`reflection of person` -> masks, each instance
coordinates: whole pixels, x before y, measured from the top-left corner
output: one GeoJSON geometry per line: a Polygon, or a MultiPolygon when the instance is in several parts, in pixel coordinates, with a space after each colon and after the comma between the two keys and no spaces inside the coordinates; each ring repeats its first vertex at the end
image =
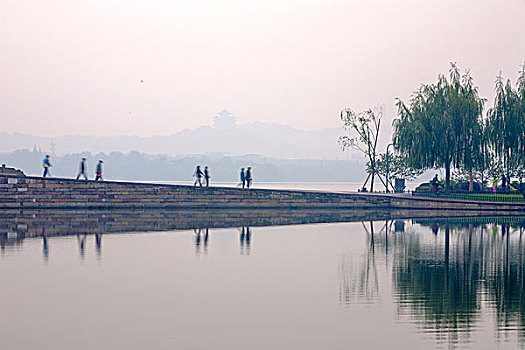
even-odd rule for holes
{"type": "Polygon", "coordinates": [[[95,181],[102,180],[103,182],[102,173],[102,165],[103,161],[101,160],[99,160],[97,165],[96,168],[96,176],[95,181]]]}
{"type": "Polygon", "coordinates": [[[251,236],[250,229],[251,228],[243,226],[241,227],[240,236],[240,253],[249,255],[250,253],[250,240],[251,236]]]}
{"type": "Polygon", "coordinates": [[[207,247],[209,238],[209,228],[205,228],[204,241],[203,240],[204,246],[204,252],[206,255],[207,251],[207,247]]]}
{"type": "Polygon", "coordinates": [[[201,229],[194,229],[194,233],[196,234],[195,241],[196,246],[200,246],[201,238],[201,229]]]}
{"type": "Polygon", "coordinates": [[[80,256],[83,260],[85,253],[85,243],[87,235],[88,234],[84,234],[83,233],[82,238],[80,234],[77,234],[77,241],[79,245],[79,248],[80,256]]]}
{"type": "Polygon", "coordinates": [[[250,228],[248,225],[246,228],[246,234],[245,238],[246,242],[246,246],[249,248],[250,247],[250,243],[251,235],[250,228]]]}
{"type": "Polygon", "coordinates": [[[245,178],[246,182],[246,187],[249,188],[250,188],[251,182],[252,182],[251,167],[248,167],[247,169],[245,178]]]}
{"type": "Polygon", "coordinates": [[[95,234],[96,252],[98,257],[102,256],[101,255],[101,244],[102,234],[95,234]]]}
{"type": "Polygon", "coordinates": [[[50,175],[49,168],[52,166],[50,162],[50,156],[48,155],[46,155],[44,160],[43,161],[43,169],[44,167],[43,177],[47,177],[45,176],[50,175]]]}
{"type": "Polygon", "coordinates": [[[197,255],[201,255],[201,252],[207,253],[207,247],[209,235],[209,230],[210,229],[206,228],[204,234],[204,238],[202,235],[202,229],[200,228],[194,228],[193,230],[195,234],[195,251],[197,255]],[[203,241],[203,245],[201,245],[201,241],[203,241]]]}
{"type": "Polygon", "coordinates": [[[48,248],[47,235],[44,233],[42,233],[43,245],[43,256],[46,261],[48,260],[49,254],[48,248]]]}
{"type": "Polygon", "coordinates": [[[76,179],[78,180],[82,174],[84,178],[86,179],[84,180],[88,180],[88,178],[86,172],[86,168],[85,164],[86,158],[82,158],[79,167],[79,174],[78,172],[76,179]]]}

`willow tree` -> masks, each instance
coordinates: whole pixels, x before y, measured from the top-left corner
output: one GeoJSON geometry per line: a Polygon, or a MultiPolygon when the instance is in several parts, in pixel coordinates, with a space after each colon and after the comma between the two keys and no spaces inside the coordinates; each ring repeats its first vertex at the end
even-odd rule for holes
{"type": "MultiPolygon", "coordinates": [[[[525,61],[520,69],[517,82],[517,89],[518,111],[519,127],[518,134],[519,144],[519,148],[518,152],[520,161],[519,162],[516,175],[518,176],[521,182],[525,175],[525,61]]],[[[522,192],[524,196],[525,198],[525,193],[522,192]]]]}
{"type": "MultiPolygon", "coordinates": [[[[523,125],[524,119],[521,111],[522,107],[523,85],[519,88],[520,92],[512,87],[510,80],[505,81],[500,73],[495,82],[495,97],[493,107],[488,110],[488,141],[493,149],[498,160],[502,170],[501,174],[510,179],[510,177],[516,175],[516,171],[524,159],[522,156],[523,142],[523,125]]],[[[524,79],[522,70],[521,78],[520,82],[524,79]]]]}
{"type": "Polygon", "coordinates": [[[374,179],[376,174],[377,146],[381,122],[383,115],[384,106],[379,106],[359,113],[358,114],[349,108],[342,109],[340,116],[345,130],[349,133],[340,137],[339,142],[343,150],[350,148],[356,149],[364,154],[368,160],[371,177],[371,192],[373,192],[374,184],[374,179]]]}
{"type": "MultiPolygon", "coordinates": [[[[484,167],[482,154],[484,145],[484,135],[482,115],[484,104],[486,100],[479,97],[478,88],[474,85],[472,75],[467,71],[461,78],[461,82],[457,79],[450,90],[454,115],[452,119],[455,124],[457,146],[456,157],[454,164],[461,167],[467,171],[469,175],[469,190],[473,191],[473,170],[484,167]]],[[[453,66],[455,69],[457,75],[457,67],[453,66]]]]}
{"type": "Polygon", "coordinates": [[[394,122],[394,146],[401,155],[406,158],[409,166],[418,169],[445,168],[446,176],[446,189],[450,187],[451,167],[464,167],[471,173],[476,164],[476,154],[480,151],[482,135],[482,115],[484,100],[479,97],[478,91],[468,70],[462,76],[456,64],[451,63],[448,80],[444,75],[439,75],[437,83],[424,85],[414,92],[407,105],[397,98],[398,117],[394,122]]]}

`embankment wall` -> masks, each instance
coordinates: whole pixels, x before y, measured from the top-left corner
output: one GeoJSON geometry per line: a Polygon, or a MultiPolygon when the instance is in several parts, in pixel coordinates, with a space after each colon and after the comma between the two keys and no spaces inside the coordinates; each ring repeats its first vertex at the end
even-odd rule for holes
{"type": "Polygon", "coordinates": [[[493,203],[489,202],[415,197],[406,195],[373,194],[334,192],[278,190],[213,187],[208,188],[187,186],[105,181],[100,182],[66,179],[31,177],[0,176],[0,210],[4,209],[143,209],[158,208],[181,209],[357,209],[402,209],[476,211],[483,210],[507,212],[525,212],[525,203],[493,203]]]}

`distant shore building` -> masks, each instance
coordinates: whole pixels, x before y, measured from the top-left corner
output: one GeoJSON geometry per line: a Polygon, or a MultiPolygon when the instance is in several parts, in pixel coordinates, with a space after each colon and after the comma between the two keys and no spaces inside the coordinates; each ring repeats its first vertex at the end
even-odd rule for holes
{"type": "Polygon", "coordinates": [[[222,111],[217,114],[214,118],[214,126],[215,128],[224,129],[235,128],[237,124],[236,117],[231,113],[225,109],[222,110],[222,111]]]}

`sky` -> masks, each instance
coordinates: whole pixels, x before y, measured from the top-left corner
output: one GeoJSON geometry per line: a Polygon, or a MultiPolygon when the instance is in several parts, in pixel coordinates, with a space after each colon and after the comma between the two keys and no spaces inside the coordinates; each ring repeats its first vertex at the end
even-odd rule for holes
{"type": "Polygon", "coordinates": [[[263,1],[233,0],[166,1],[160,0],[0,0],[0,132],[16,132],[55,137],[62,135],[168,135],[181,130],[211,124],[213,116],[224,108],[234,113],[240,123],[261,122],[285,124],[307,131],[341,126],[338,114],[344,106],[359,111],[380,104],[385,105],[384,140],[390,137],[389,125],[395,116],[395,97],[406,100],[421,83],[434,83],[438,74],[448,72],[450,61],[457,62],[461,69],[470,69],[482,96],[492,100],[494,80],[500,71],[514,82],[519,68],[525,61],[525,0],[347,0],[267,0],[263,1]]]}

